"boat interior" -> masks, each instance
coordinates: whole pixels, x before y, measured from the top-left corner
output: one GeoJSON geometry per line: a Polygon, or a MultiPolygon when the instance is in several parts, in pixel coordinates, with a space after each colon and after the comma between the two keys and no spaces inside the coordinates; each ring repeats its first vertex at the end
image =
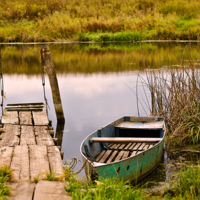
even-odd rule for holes
{"type": "Polygon", "coordinates": [[[141,143],[137,142],[139,143],[128,143],[123,144],[119,143],[111,143],[107,146],[108,148],[109,149],[104,149],[100,154],[96,156],[95,161],[101,163],[105,163],[110,164],[108,163],[119,161],[126,158],[137,155],[137,154],[141,153],[146,150],[151,148],[157,143],[141,143]]]}
{"type": "Polygon", "coordinates": [[[140,117],[138,118],[132,117],[127,118],[125,117],[113,123],[108,125],[97,131],[90,136],[88,138],[83,146],[85,151],[84,154],[90,159],[96,162],[101,163],[105,163],[109,164],[110,163],[119,161],[129,157],[135,156],[149,149],[154,147],[155,145],[161,141],[164,135],[164,122],[163,118],[149,118],[145,117],[145,118],[140,117]]]}

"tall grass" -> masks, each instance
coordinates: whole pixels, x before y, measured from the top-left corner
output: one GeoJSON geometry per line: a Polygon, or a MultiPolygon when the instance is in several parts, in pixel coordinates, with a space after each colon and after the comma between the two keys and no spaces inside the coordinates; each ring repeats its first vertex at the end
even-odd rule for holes
{"type": "Polygon", "coordinates": [[[27,0],[11,1],[1,0],[0,5],[0,42],[13,42],[52,41],[70,40],[93,41],[97,41],[96,37],[91,36],[94,34],[98,35],[98,41],[106,41],[110,39],[117,41],[125,41],[130,40],[130,35],[135,35],[131,39],[138,40],[138,34],[135,33],[139,31],[139,39],[200,39],[200,31],[199,15],[200,3],[198,0],[182,1],[178,0],[172,1],[145,0],[141,1],[137,0],[129,0],[125,2],[124,0],[118,0],[117,2],[113,0],[76,0],[72,1],[66,0],[48,0],[44,1],[34,0],[33,1],[27,0]],[[108,38],[105,33],[110,33],[108,38]],[[87,33],[91,33],[89,38],[87,33]],[[185,25],[178,26],[183,23],[185,25]]]}
{"type": "Polygon", "coordinates": [[[195,63],[191,63],[187,66],[181,65],[177,67],[173,67],[170,69],[163,69],[155,71],[146,70],[147,80],[147,84],[150,90],[151,94],[151,101],[152,105],[151,110],[151,115],[156,116],[164,116],[165,118],[167,133],[169,137],[168,146],[191,144],[196,144],[200,142],[200,78],[199,80],[200,74],[199,68],[195,68],[195,63]]]}

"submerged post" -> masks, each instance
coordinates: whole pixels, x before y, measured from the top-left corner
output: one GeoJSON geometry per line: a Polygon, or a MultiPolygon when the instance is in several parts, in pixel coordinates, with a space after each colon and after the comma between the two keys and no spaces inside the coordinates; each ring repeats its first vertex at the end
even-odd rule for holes
{"type": "Polygon", "coordinates": [[[53,98],[54,106],[58,122],[64,122],[65,120],[62,105],[61,100],[58,83],[55,70],[53,61],[51,55],[51,51],[50,53],[49,47],[48,47],[44,45],[41,49],[41,64],[42,66],[45,70],[48,75],[51,88],[53,98]]]}
{"type": "Polygon", "coordinates": [[[59,140],[57,142],[57,146],[62,146],[62,141],[63,137],[64,127],[65,123],[63,122],[57,122],[56,132],[55,137],[59,140]]]}

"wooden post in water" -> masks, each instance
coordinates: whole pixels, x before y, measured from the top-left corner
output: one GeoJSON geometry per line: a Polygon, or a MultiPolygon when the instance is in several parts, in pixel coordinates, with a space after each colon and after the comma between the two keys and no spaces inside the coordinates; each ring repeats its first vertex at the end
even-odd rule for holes
{"type": "Polygon", "coordinates": [[[64,122],[65,120],[62,106],[59,89],[58,83],[55,70],[53,61],[51,55],[51,53],[49,49],[50,48],[45,45],[41,48],[41,64],[42,66],[45,70],[48,75],[51,88],[52,92],[53,99],[55,111],[56,113],[58,123],[59,122],[64,122]]]}
{"type": "Polygon", "coordinates": [[[56,132],[55,137],[59,140],[57,142],[57,146],[62,146],[62,142],[63,136],[64,127],[65,123],[63,122],[57,122],[56,132]]]}

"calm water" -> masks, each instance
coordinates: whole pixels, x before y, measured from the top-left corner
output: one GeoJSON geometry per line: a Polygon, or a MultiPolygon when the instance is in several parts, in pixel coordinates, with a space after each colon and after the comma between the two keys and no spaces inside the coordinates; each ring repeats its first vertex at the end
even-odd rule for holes
{"type": "MultiPolygon", "coordinates": [[[[69,44],[49,45],[55,64],[65,117],[65,124],[63,128],[62,147],[62,151],[64,151],[64,160],[70,160],[73,156],[80,160],[76,169],[78,170],[82,165],[81,155],[79,150],[82,140],[89,134],[107,124],[125,115],[131,115],[133,116],[138,114],[137,108],[136,97],[134,94],[138,73],[145,78],[145,75],[142,70],[147,67],[150,68],[159,68],[165,66],[180,64],[180,61],[186,62],[195,61],[198,65],[199,55],[199,44],[179,44],[175,43],[171,44],[167,43],[163,44],[113,44],[107,45],[69,44]]],[[[2,62],[5,94],[6,98],[3,104],[11,103],[34,102],[44,102],[43,90],[42,86],[40,62],[40,45],[34,46],[8,46],[2,46],[2,62]]],[[[48,77],[46,75],[45,84],[46,94],[50,108],[49,113],[49,119],[53,120],[54,131],[56,130],[57,124],[48,77]]],[[[148,115],[149,113],[147,100],[150,96],[147,90],[147,96],[145,96],[143,88],[139,83],[138,94],[141,102],[143,102],[144,109],[139,104],[139,111],[141,116],[148,115]]],[[[84,171],[79,175],[84,177],[84,171]]]]}

